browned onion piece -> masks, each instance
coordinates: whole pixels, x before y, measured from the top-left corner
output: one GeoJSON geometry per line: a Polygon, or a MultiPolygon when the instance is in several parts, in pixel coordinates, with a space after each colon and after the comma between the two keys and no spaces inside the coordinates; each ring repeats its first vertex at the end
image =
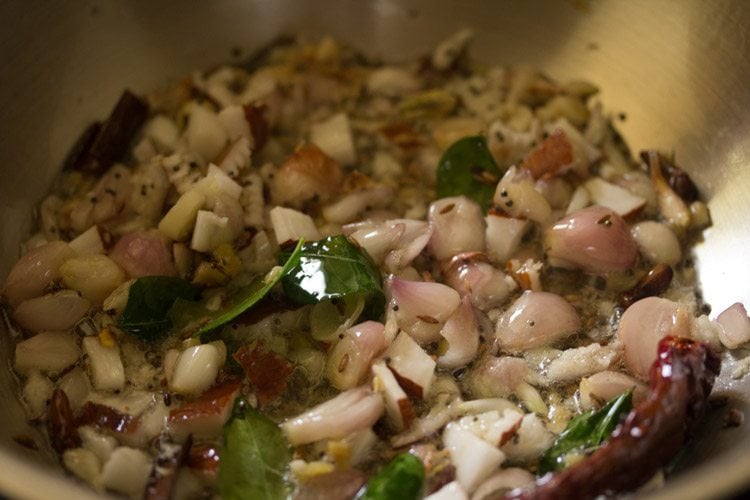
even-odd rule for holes
{"type": "Polygon", "coordinates": [[[630,491],[646,483],[656,472],[673,458],[700,423],[708,407],[707,400],[720,367],[720,359],[707,345],[687,339],[669,336],[660,341],[658,358],[651,368],[650,393],[646,399],[629,413],[622,425],[615,430],[610,439],[589,457],[556,474],[549,474],[537,481],[534,489],[518,492],[506,498],[523,499],[586,499],[609,493],[630,491]]]}

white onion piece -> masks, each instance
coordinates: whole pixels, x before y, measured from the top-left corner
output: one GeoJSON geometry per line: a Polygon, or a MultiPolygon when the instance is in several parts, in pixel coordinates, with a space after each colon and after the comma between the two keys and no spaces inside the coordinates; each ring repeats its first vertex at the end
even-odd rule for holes
{"type": "Polygon", "coordinates": [[[619,352],[612,344],[604,346],[597,343],[593,343],[586,346],[568,349],[564,351],[556,358],[549,363],[544,377],[545,383],[552,384],[571,382],[578,380],[582,377],[610,368],[618,358],[619,352]]]}
{"type": "Polygon", "coordinates": [[[109,257],[125,271],[129,277],[134,278],[156,275],[176,276],[176,271],[172,258],[172,252],[167,240],[157,231],[137,231],[123,235],[110,252],[109,257]]]}
{"type": "Polygon", "coordinates": [[[297,241],[302,238],[308,241],[315,241],[320,240],[321,236],[314,222],[310,216],[296,210],[282,207],[275,207],[269,211],[270,218],[273,229],[276,236],[276,241],[280,244],[288,242],[297,241]]]}
{"type": "Polygon", "coordinates": [[[79,367],[75,367],[62,377],[59,384],[59,388],[64,391],[69,401],[71,408],[76,412],[84,403],[88,398],[91,388],[89,380],[83,369],[79,367]]]}
{"type": "Polygon", "coordinates": [[[235,140],[219,164],[218,167],[231,178],[237,178],[244,169],[250,165],[251,157],[251,138],[248,131],[248,137],[241,137],[235,140]]]}
{"type": "Polygon", "coordinates": [[[501,315],[497,322],[496,331],[497,342],[502,349],[510,351],[520,351],[551,344],[578,331],[581,326],[581,321],[574,307],[558,295],[546,292],[526,291],[514,302],[512,306],[501,315]]]}
{"type": "Polygon", "coordinates": [[[487,356],[468,373],[468,383],[474,396],[483,398],[506,397],[514,393],[519,385],[524,381],[527,370],[527,364],[523,359],[506,356],[500,357],[487,356]]]}
{"type": "Polygon", "coordinates": [[[521,425],[516,434],[517,438],[511,440],[503,446],[502,450],[510,460],[516,462],[527,463],[535,461],[539,456],[551,446],[554,440],[554,436],[545,426],[542,420],[534,413],[524,415],[521,425]]]}
{"type": "Polygon", "coordinates": [[[646,204],[646,199],[631,193],[628,190],[597,177],[587,180],[584,186],[588,191],[593,204],[605,207],[611,209],[619,215],[625,217],[633,216],[640,212],[646,204]]]}
{"type": "Polygon", "coordinates": [[[325,202],[331,199],[338,191],[343,180],[343,173],[338,163],[327,155],[315,145],[307,145],[297,150],[283,163],[274,177],[271,184],[271,193],[273,202],[278,205],[285,205],[300,209],[304,203],[313,199],[325,202]]]}
{"type": "Polygon", "coordinates": [[[567,181],[559,177],[544,177],[537,180],[535,184],[536,189],[544,196],[553,210],[558,210],[565,209],[570,202],[573,193],[573,189],[567,181]]]}
{"type": "Polygon", "coordinates": [[[528,220],[513,218],[491,213],[485,217],[486,227],[486,244],[487,254],[492,262],[499,264],[504,264],[514,253],[518,248],[524,236],[530,225],[528,220]]]}
{"type": "Polygon", "coordinates": [[[102,236],[102,231],[98,226],[94,225],[69,242],[69,245],[79,256],[99,254],[104,254],[105,252],[104,242],[102,236]]]}
{"type": "Polygon", "coordinates": [[[348,235],[365,249],[378,264],[384,263],[387,272],[396,272],[409,264],[426,246],[432,234],[432,229],[428,222],[408,219],[389,219],[381,222],[367,221],[349,224],[342,227],[343,232],[348,235]]]}
{"type": "Polygon", "coordinates": [[[445,485],[437,491],[426,497],[425,500],[466,500],[470,499],[460,484],[455,480],[445,485]]]}
{"type": "Polygon", "coordinates": [[[463,253],[453,257],[444,270],[445,279],[447,284],[459,292],[462,296],[470,298],[475,307],[483,311],[498,307],[516,287],[515,281],[504,273],[487,262],[487,258],[483,254],[475,253],[463,253]]]}
{"type": "Polygon", "coordinates": [[[618,330],[618,336],[624,347],[624,359],[627,366],[637,377],[643,380],[647,380],[649,376],[649,371],[657,356],[657,347],[660,340],[666,336],[671,335],[681,337],[690,337],[691,316],[686,307],[678,303],[659,297],[647,297],[636,302],[626,309],[621,318],[618,330]]]}
{"type": "Polygon", "coordinates": [[[401,331],[386,352],[385,357],[389,359],[388,367],[392,370],[402,388],[413,397],[421,399],[425,397],[429,391],[433,380],[436,363],[407,333],[401,331]]]}
{"type": "Polygon", "coordinates": [[[105,255],[93,254],[73,258],[66,261],[60,268],[63,283],[69,288],[78,291],[86,299],[94,303],[101,304],[125,279],[125,275],[118,265],[105,255]]]}
{"type": "Polygon", "coordinates": [[[367,321],[351,327],[344,332],[343,336],[329,353],[326,365],[326,376],[333,386],[342,391],[355,387],[361,383],[370,370],[372,360],[386,348],[386,342],[383,324],[375,321],[367,321]]]}
{"type": "Polygon", "coordinates": [[[642,221],[631,226],[631,234],[638,247],[641,254],[649,261],[654,264],[663,263],[670,265],[674,265],[681,261],[682,256],[681,245],[676,235],[667,225],[654,221],[642,221]]]}
{"type": "MultiPolygon", "coordinates": [[[[405,231],[405,225],[402,223],[386,223],[370,225],[355,230],[349,234],[350,238],[355,241],[364,249],[377,264],[382,264],[387,254],[399,244],[405,231]]],[[[344,232],[347,233],[347,228],[345,225],[344,232]]]]}
{"type": "Polygon", "coordinates": [[[460,305],[448,319],[439,334],[448,342],[448,350],[437,359],[437,365],[442,368],[453,369],[463,367],[473,360],[477,353],[479,346],[479,332],[472,303],[468,297],[464,297],[460,305]]]}
{"type": "Polygon", "coordinates": [[[169,178],[159,162],[149,162],[136,168],[130,179],[133,188],[131,191],[129,199],[129,206],[135,214],[152,223],[156,221],[163,212],[164,205],[170,186],[169,178]]]}
{"type": "Polygon", "coordinates": [[[372,365],[372,373],[375,378],[373,385],[377,390],[382,392],[384,398],[386,413],[393,428],[400,431],[410,426],[415,417],[414,409],[408,397],[404,391],[400,386],[394,375],[386,365],[384,361],[380,361],[372,365]]]}
{"type": "Polygon", "coordinates": [[[239,200],[242,192],[242,186],[214,164],[209,164],[206,176],[197,183],[193,189],[206,195],[206,205],[212,207],[215,203],[217,198],[225,196],[234,200],[239,200]]]}
{"type": "Polygon", "coordinates": [[[142,495],[147,483],[152,467],[152,458],[142,450],[123,446],[114,450],[102,469],[100,480],[103,487],[132,497],[137,497],[142,495]]]}
{"type": "Polygon", "coordinates": [[[54,390],[54,385],[49,378],[36,371],[32,371],[27,374],[27,378],[22,389],[22,396],[27,405],[31,418],[43,417],[47,410],[52,395],[54,390]]]}
{"type": "Polygon", "coordinates": [[[427,222],[405,219],[397,219],[398,223],[404,225],[404,232],[400,240],[398,247],[394,249],[386,256],[385,263],[386,269],[390,272],[394,272],[407,266],[419,255],[428,243],[432,236],[432,228],[427,222]]]}
{"type": "Polygon", "coordinates": [[[231,243],[233,239],[232,231],[229,226],[229,219],[226,217],[221,217],[211,211],[199,210],[197,214],[195,226],[192,237],[190,247],[192,250],[200,252],[208,252],[212,251],[222,244],[231,243]]]}
{"type": "Polygon", "coordinates": [[[191,347],[182,352],[176,360],[170,383],[170,389],[181,394],[196,395],[202,393],[213,384],[221,364],[221,354],[215,345],[209,344],[204,344],[191,347]]]}
{"type": "Polygon", "coordinates": [[[485,224],[481,207],[475,202],[463,196],[459,196],[440,199],[432,203],[429,209],[428,220],[432,228],[432,235],[428,244],[429,251],[439,260],[449,259],[458,253],[476,251],[481,252],[485,250],[485,224]]]}
{"type": "Polygon", "coordinates": [[[228,227],[231,233],[231,239],[238,237],[245,230],[244,219],[245,215],[240,201],[229,196],[225,195],[220,195],[215,198],[211,207],[212,211],[218,216],[227,218],[228,227]]]}
{"type": "Polygon", "coordinates": [[[73,327],[87,312],[91,307],[91,303],[76,292],[71,290],[64,290],[27,300],[18,305],[12,314],[14,319],[21,327],[34,332],[67,330],[73,327]]]}
{"type": "Polygon", "coordinates": [[[482,483],[476,490],[470,500],[489,500],[495,498],[501,498],[507,492],[521,488],[525,488],[533,484],[535,479],[534,475],[524,469],[518,468],[505,468],[495,473],[482,483]]]}
{"type": "Polygon", "coordinates": [[[415,420],[409,429],[401,433],[394,436],[390,439],[391,445],[398,448],[414,443],[437,432],[447,424],[453,417],[453,405],[443,395],[431,406],[427,415],[415,420]]]}
{"type": "Polygon", "coordinates": [[[183,241],[187,239],[194,227],[196,215],[206,202],[206,196],[201,190],[195,189],[190,189],[182,195],[163,217],[158,225],[158,230],[163,234],[169,238],[176,241],[183,241]]]}
{"type": "Polygon", "coordinates": [[[23,373],[34,370],[46,372],[59,372],[72,365],[77,361],[81,353],[74,335],[67,332],[46,331],[33,336],[16,344],[14,365],[16,370],[23,373]]]}
{"type": "Polygon", "coordinates": [[[176,123],[166,116],[159,114],[150,119],[143,127],[143,134],[150,139],[160,152],[168,153],[172,151],[176,148],[179,137],[179,130],[176,123]]]}
{"type": "Polygon", "coordinates": [[[750,319],[744,306],[740,303],[735,303],[719,314],[715,321],[720,324],[722,328],[719,337],[722,343],[729,349],[734,349],[750,341],[750,319]]]}
{"type": "Polygon", "coordinates": [[[191,106],[189,120],[186,133],[189,150],[198,153],[205,161],[211,161],[219,155],[226,145],[228,138],[224,129],[216,114],[212,111],[201,105],[195,104],[191,106]]]}
{"type": "Polygon", "coordinates": [[[453,34],[439,43],[432,52],[430,61],[435,68],[444,71],[449,69],[452,65],[461,55],[469,44],[473,39],[475,35],[473,30],[466,28],[458,31],[453,34]]]}
{"type": "Polygon", "coordinates": [[[101,464],[95,453],[85,448],[79,447],[65,450],[62,456],[62,462],[66,469],[79,478],[90,484],[96,488],[101,488],[99,477],[101,473],[101,464]]]}
{"type": "Polygon", "coordinates": [[[545,232],[545,247],[550,264],[554,266],[579,268],[589,273],[603,273],[626,270],[634,265],[637,254],[637,247],[624,220],[610,209],[598,206],[592,206],[563,217],[545,232]]]}
{"type": "Polygon", "coordinates": [[[491,445],[499,447],[503,445],[514,436],[521,424],[523,415],[518,409],[503,410],[502,412],[494,410],[478,414],[463,417],[457,420],[454,424],[482,439],[491,445]]]}
{"type": "Polygon", "coordinates": [[[399,97],[419,89],[420,83],[410,72],[402,68],[389,66],[385,66],[374,70],[370,73],[367,79],[366,86],[371,93],[384,95],[390,97],[399,97]]]}
{"type": "Polygon", "coordinates": [[[393,189],[388,186],[380,186],[376,185],[368,189],[354,191],[345,195],[337,201],[322,208],[323,217],[329,222],[341,224],[353,221],[364,212],[372,209],[385,207],[392,201],[394,193],[393,189]]]}
{"type": "Polygon", "coordinates": [[[15,306],[24,300],[42,295],[45,288],[53,282],[60,278],[59,269],[63,262],[75,256],[75,251],[66,243],[59,241],[53,241],[26,252],[16,263],[11,270],[5,283],[2,293],[11,305],[15,306]]]}
{"type": "Polygon", "coordinates": [[[347,114],[342,112],[334,115],[323,122],[313,124],[310,128],[310,141],[315,144],[326,154],[344,166],[351,165],[356,162],[356,150],[354,144],[350,123],[347,114]]]}
{"type": "Polygon", "coordinates": [[[588,190],[583,186],[579,186],[573,192],[569,203],[565,211],[565,215],[569,215],[588,206],[592,202],[588,190]]]}
{"type": "Polygon", "coordinates": [[[488,477],[496,470],[505,459],[505,454],[501,451],[468,431],[463,429],[457,423],[451,423],[446,426],[443,436],[444,447],[449,450],[452,462],[456,469],[456,479],[467,492],[471,493],[488,477]]]}
{"type": "Polygon", "coordinates": [[[581,407],[585,410],[590,410],[599,407],[608,401],[621,394],[629,390],[633,390],[633,403],[637,404],[644,399],[648,391],[647,386],[634,378],[622,373],[613,371],[606,370],[581,379],[579,386],[580,401],[581,407]]]}
{"type": "Polygon", "coordinates": [[[492,202],[512,217],[528,219],[541,223],[547,222],[551,214],[551,207],[542,194],[536,191],[533,178],[528,171],[512,166],[507,171],[498,184],[492,202]]]}
{"type": "Polygon", "coordinates": [[[352,433],[372,426],[382,415],[384,411],[384,405],[382,396],[372,392],[368,387],[360,387],[346,391],[298,416],[289,418],[280,426],[293,446],[310,443],[327,438],[342,438],[352,433]]]}
{"type": "Polygon", "coordinates": [[[81,439],[83,447],[93,452],[101,462],[105,462],[109,459],[112,453],[118,446],[118,442],[116,438],[98,430],[91,426],[86,425],[78,428],[78,433],[81,439]]]}
{"type": "Polygon", "coordinates": [[[235,105],[231,105],[222,109],[217,116],[224,129],[227,134],[230,141],[238,141],[242,139],[248,140],[248,147],[252,138],[252,133],[244,110],[242,106],[235,105]]]}
{"type": "Polygon", "coordinates": [[[95,388],[102,391],[117,390],[122,390],[125,384],[125,375],[119,348],[116,346],[106,347],[102,345],[98,337],[91,336],[84,338],[82,342],[83,348],[88,357],[87,361],[92,382],[95,388]]]}
{"type": "Polygon", "coordinates": [[[439,283],[410,281],[391,276],[387,281],[387,290],[390,298],[389,305],[396,313],[396,317],[399,327],[421,343],[426,343],[436,341],[440,339],[439,331],[444,323],[458,306],[460,302],[459,293],[448,286],[439,283]]]}

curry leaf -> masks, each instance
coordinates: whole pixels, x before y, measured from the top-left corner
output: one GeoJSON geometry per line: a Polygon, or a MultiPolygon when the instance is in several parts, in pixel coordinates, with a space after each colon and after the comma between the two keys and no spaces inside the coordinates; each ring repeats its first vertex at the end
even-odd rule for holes
{"type": "Polygon", "coordinates": [[[275,267],[262,278],[257,278],[247,285],[231,292],[228,297],[223,307],[215,311],[208,310],[202,303],[178,300],[168,314],[182,334],[190,333],[194,336],[199,336],[215,329],[234,319],[265,297],[276,284],[299,263],[300,254],[303,247],[304,241],[300,240],[294,250],[286,256],[286,260],[281,267],[275,267]]]}
{"type": "Polygon", "coordinates": [[[410,453],[403,453],[398,455],[369,480],[366,486],[357,496],[357,500],[388,500],[397,498],[407,500],[421,498],[425,474],[423,465],[420,459],[410,453]]]}
{"type": "Polygon", "coordinates": [[[240,398],[236,402],[231,420],[224,426],[222,434],[222,444],[217,481],[217,487],[221,498],[230,500],[239,499],[250,499],[271,500],[287,498],[290,488],[285,476],[291,456],[288,443],[279,427],[240,398]]]}
{"type": "Polygon", "coordinates": [[[627,414],[632,408],[632,391],[627,391],[609,402],[599,410],[587,412],[571,420],[552,446],[542,455],[538,467],[538,472],[540,476],[549,472],[561,470],[567,466],[569,457],[576,454],[581,455],[589,452],[608,439],[623,416],[627,414]]]}
{"type": "Polygon", "coordinates": [[[170,331],[172,325],[168,312],[176,300],[194,300],[198,298],[200,290],[188,282],[178,278],[167,276],[146,276],[136,280],[130,287],[126,306],[117,323],[118,327],[144,340],[155,340],[164,336],[170,331]]]}
{"type": "Polygon", "coordinates": [[[490,208],[496,187],[503,173],[497,165],[488,149],[485,138],[481,136],[469,136],[458,140],[447,149],[439,161],[437,171],[437,197],[442,198],[452,196],[464,195],[478,203],[485,211],[490,208]]]}
{"type": "MultiPolygon", "coordinates": [[[[340,299],[356,296],[364,297],[366,302],[365,314],[369,317],[377,317],[382,314],[385,301],[379,269],[367,254],[344,235],[337,235],[303,245],[298,264],[283,276],[282,282],[285,293],[290,300],[300,304],[314,304],[327,299],[340,299]]],[[[280,258],[285,257],[285,253],[281,252],[280,258]]]]}

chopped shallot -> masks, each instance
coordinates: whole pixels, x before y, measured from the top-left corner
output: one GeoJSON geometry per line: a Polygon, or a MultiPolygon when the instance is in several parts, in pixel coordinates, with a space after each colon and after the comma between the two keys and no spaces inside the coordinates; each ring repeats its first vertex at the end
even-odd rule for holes
{"type": "Polygon", "coordinates": [[[472,303],[468,297],[464,297],[461,303],[441,329],[440,334],[448,343],[448,348],[437,360],[437,365],[442,368],[455,369],[466,365],[473,360],[477,353],[479,346],[479,332],[472,303]]]}
{"type": "Polygon", "coordinates": [[[511,351],[519,351],[551,344],[578,331],[582,327],[578,314],[573,306],[560,296],[547,292],[525,291],[498,320],[496,328],[496,339],[501,349],[511,351]]]}
{"type": "Polygon", "coordinates": [[[24,300],[42,295],[46,287],[60,278],[59,269],[63,262],[75,256],[75,251],[66,243],[59,241],[54,241],[28,251],[18,260],[11,270],[3,288],[2,293],[12,306],[15,306],[24,300]]]}
{"type": "Polygon", "coordinates": [[[455,290],[443,284],[432,282],[422,282],[405,280],[392,276],[387,280],[387,289],[390,295],[390,306],[395,312],[399,327],[421,343],[425,343],[439,340],[439,333],[442,326],[459,305],[460,301],[460,296],[455,290]]]}
{"type": "Polygon", "coordinates": [[[166,239],[157,231],[137,231],[125,235],[119,240],[110,252],[109,257],[125,271],[129,277],[135,278],[152,275],[165,275],[172,276],[176,275],[171,249],[166,239]]]}
{"type": "Polygon", "coordinates": [[[50,331],[61,331],[70,329],[84,316],[91,307],[91,303],[73,290],[63,290],[46,295],[26,300],[17,305],[13,315],[14,320],[22,327],[33,332],[50,331]]]}
{"type": "Polygon", "coordinates": [[[350,389],[361,384],[365,375],[369,372],[372,360],[386,348],[386,341],[384,333],[384,324],[373,321],[366,321],[350,328],[344,332],[343,336],[329,353],[327,359],[326,372],[328,379],[334,387],[340,390],[350,389]]]}
{"type": "Polygon", "coordinates": [[[623,314],[619,325],[618,336],[624,347],[624,360],[627,367],[638,377],[643,380],[648,380],[649,370],[657,355],[657,347],[661,339],[669,335],[680,337],[690,337],[691,315],[684,305],[660,297],[649,297],[640,300],[631,305],[623,314]]]}
{"type": "Polygon", "coordinates": [[[573,213],[558,221],[547,230],[545,237],[545,247],[550,264],[560,267],[578,268],[591,273],[603,273],[626,270],[634,264],[637,254],[637,247],[624,220],[610,209],[599,206],[592,206],[573,213]]]}
{"type": "Polygon", "coordinates": [[[744,306],[740,303],[735,303],[718,315],[716,322],[720,324],[722,328],[719,337],[722,343],[729,349],[734,349],[750,342],[750,319],[744,306]]]}
{"type": "Polygon", "coordinates": [[[342,438],[356,431],[370,427],[382,416],[384,409],[383,397],[379,394],[374,393],[366,387],[359,387],[341,393],[332,399],[317,406],[300,415],[288,419],[280,426],[293,446],[310,443],[327,438],[342,438]]]}
{"type": "Polygon", "coordinates": [[[460,253],[473,251],[482,252],[485,248],[485,229],[482,210],[477,203],[463,196],[439,199],[430,205],[428,220],[432,228],[432,235],[428,244],[429,251],[439,260],[448,259],[460,253]]]}

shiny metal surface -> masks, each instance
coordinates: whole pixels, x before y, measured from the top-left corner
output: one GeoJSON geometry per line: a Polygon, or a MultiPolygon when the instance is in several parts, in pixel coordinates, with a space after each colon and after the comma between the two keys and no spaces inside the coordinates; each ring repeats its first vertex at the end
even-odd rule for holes
{"type": "MultiPolygon", "coordinates": [[[[0,17],[6,24],[0,35],[0,58],[3,78],[0,84],[0,234],[0,276],[3,280],[31,223],[31,208],[47,189],[63,157],[88,122],[106,115],[124,87],[142,92],[164,81],[229,58],[233,47],[241,47],[245,54],[280,32],[320,35],[329,33],[371,53],[398,60],[424,52],[456,29],[468,26],[478,31],[473,53],[480,61],[538,66],[556,78],[584,77],[601,86],[603,102],[611,110],[628,114],[620,129],[633,149],[652,147],[675,152],[679,163],[688,170],[709,201],[714,223],[697,251],[697,265],[706,300],[718,311],[738,300],[750,305],[750,266],[744,265],[750,236],[750,87],[750,3],[743,1],[628,1],[470,2],[445,0],[301,1],[288,0],[160,1],[86,2],[0,2],[0,17]]],[[[0,492],[23,498],[84,498],[92,495],[63,476],[42,452],[32,452],[15,443],[13,436],[30,433],[16,398],[17,384],[11,373],[8,337],[0,333],[0,400],[0,492]]],[[[683,459],[689,472],[678,472],[665,489],[655,494],[660,498],[717,498],[750,484],[750,434],[748,424],[735,429],[720,429],[722,409],[683,459]]],[[[732,382],[730,359],[718,388],[737,407],[748,410],[750,384],[732,382]]]]}

